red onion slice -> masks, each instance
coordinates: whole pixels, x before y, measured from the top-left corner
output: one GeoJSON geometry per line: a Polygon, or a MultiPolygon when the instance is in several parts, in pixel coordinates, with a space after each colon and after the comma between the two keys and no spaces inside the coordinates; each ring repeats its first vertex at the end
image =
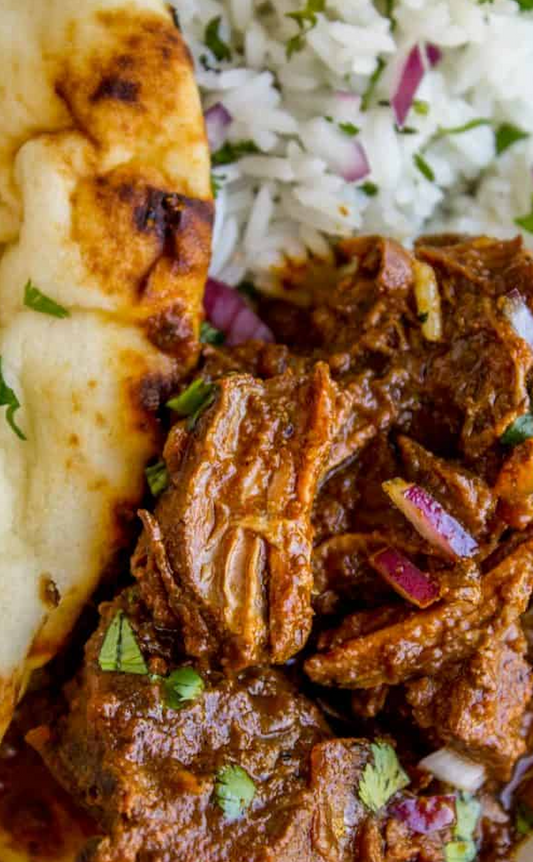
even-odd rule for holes
{"type": "Polygon", "coordinates": [[[388,547],[374,554],[370,559],[371,565],[378,571],[397,593],[420,608],[425,608],[437,601],[440,596],[439,586],[409,560],[393,548],[388,547]]]}
{"type": "Polygon", "coordinates": [[[220,281],[210,278],[207,282],[204,297],[204,306],[207,318],[213,326],[225,333],[227,345],[236,345],[252,339],[267,342],[275,341],[271,331],[259,318],[246,302],[236,289],[232,288],[220,281]]]}
{"type": "Polygon", "coordinates": [[[456,821],[455,797],[451,795],[437,795],[429,797],[407,798],[392,807],[391,812],[393,816],[407,825],[412,832],[426,834],[449,827],[456,821]]]}
{"type": "Polygon", "coordinates": [[[426,56],[429,64],[433,69],[441,61],[442,57],[442,52],[440,48],[434,44],[428,43],[426,46],[426,56]]]}
{"type": "MultiPolygon", "coordinates": [[[[425,73],[424,57],[420,48],[417,44],[411,50],[403,67],[397,87],[391,101],[397,124],[401,127],[404,123],[412,104],[417,90],[425,73]]],[[[425,50],[427,61],[430,67],[436,66],[441,58],[441,51],[436,45],[427,44],[425,50]]]]}
{"type": "Polygon", "coordinates": [[[232,116],[222,103],[218,102],[206,111],[204,116],[210,152],[215,152],[222,147],[226,140],[229,127],[233,120],[232,116]]]}
{"type": "Polygon", "coordinates": [[[533,315],[521,293],[515,288],[506,295],[503,300],[503,313],[506,318],[513,328],[516,334],[521,338],[533,349],[533,315]]]}
{"type": "Polygon", "coordinates": [[[464,557],[471,557],[476,553],[478,546],[474,539],[453,516],[448,513],[425,489],[413,483],[408,483],[400,478],[396,478],[383,483],[383,488],[393,502],[421,535],[432,545],[437,548],[447,557],[454,561],[464,557]]]}
{"type": "Polygon", "coordinates": [[[357,140],[350,143],[350,148],[345,157],[339,171],[344,180],[348,182],[355,182],[361,180],[370,174],[370,166],[365,152],[361,144],[357,140]]]}

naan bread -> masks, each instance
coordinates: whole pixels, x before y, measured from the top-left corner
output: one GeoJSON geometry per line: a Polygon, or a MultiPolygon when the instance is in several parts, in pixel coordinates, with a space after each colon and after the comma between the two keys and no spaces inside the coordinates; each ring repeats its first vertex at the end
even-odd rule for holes
{"type": "Polygon", "coordinates": [[[208,147],[189,54],[166,6],[159,0],[0,0],[0,352],[5,379],[22,403],[15,419],[28,439],[21,441],[0,415],[0,739],[32,669],[46,662],[64,641],[81,608],[124,541],[124,515],[133,511],[142,494],[145,462],[155,452],[159,431],[153,414],[181,374],[195,359],[203,287],[209,259],[212,215],[208,147]],[[29,278],[38,289],[71,312],[67,319],[58,319],[23,306],[24,288],[29,278]]]}

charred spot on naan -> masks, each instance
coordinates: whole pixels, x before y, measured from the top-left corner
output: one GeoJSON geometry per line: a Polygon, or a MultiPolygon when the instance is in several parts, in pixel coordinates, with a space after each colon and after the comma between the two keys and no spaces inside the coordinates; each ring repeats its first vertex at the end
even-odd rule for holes
{"type": "Polygon", "coordinates": [[[194,86],[190,53],[171,21],[147,12],[140,15],[122,11],[98,12],[96,18],[106,36],[99,49],[86,56],[70,56],[57,79],[56,91],[66,103],[79,128],[101,146],[112,148],[115,144],[137,146],[137,135],[145,140],[148,133],[154,142],[161,138],[166,119],[182,114],[183,130],[203,144],[203,127],[189,122],[191,90],[194,86]]]}

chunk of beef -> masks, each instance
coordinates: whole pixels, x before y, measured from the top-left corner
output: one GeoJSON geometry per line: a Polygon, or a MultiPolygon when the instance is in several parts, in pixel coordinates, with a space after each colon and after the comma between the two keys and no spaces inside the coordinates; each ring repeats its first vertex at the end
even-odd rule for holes
{"type": "Polygon", "coordinates": [[[407,685],[407,699],[413,708],[413,715],[421,727],[430,729],[432,734],[442,741],[462,750],[476,761],[481,762],[500,780],[509,780],[514,763],[526,748],[523,730],[524,714],[532,693],[531,669],[523,657],[525,647],[523,637],[514,629],[505,640],[496,640],[492,638],[468,660],[459,666],[451,666],[437,679],[424,678],[407,685]]]}
{"type": "Polygon", "coordinates": [[[36,730],[29,736],[64,787],[92,813],[106,835],[87,857],[99,862],[136,862],[149,859],[161,862],[221,862],[230,858],[275,862],[316,858],[311,849],[313,806],[308,784],[310,754],[313,746],[330,735],[319,711],[274,670],[248,671],[230,680],[215,672],[201,670],[206,689],[194,700],[175,710],[167,706],[163,683],[149,675],[103,672],[98,660],[106,633],[118,610],[127,615],[149,669],[164,675],[173,668],[173,660],[160,658],[165,646],[131,591],[103,608],[101,626],[87,644],[85,667],[68,692],[70,711],[57,725],[36,730]],[[256,784],[256,795],[245,817],[230,821],[223,813],[214,794],[217,770],[228,764],[240,765],[256,784]]]}
{"type": "Polygon", "coordinates": [[[499,297],[517,287],[527,301],[533,305],[533,261],[522,245],[521,240],[501,241],[481,237],[448,245],[431,245],[431,240],[417,245],[416,256],[435,268],[443,307],[443,338],[441,344],[429,354],[426,366],[426,383],[422,397],[425,411],[447,426],[459,449],[471,463],[491,447],[515,418],[526,410],[528,405],[527,378],[533,364],[533,356],[527,344],[519,337],[501,312],[499,297]]]}
{"type": "Polygon", "coordinates": [[[473,589],[473,597],[451,598],[423,611],[408,612],[407,617],[370,633],[348,638],[325,652],[319,653],[307,660],[304,668],[313,681],[326,685],[338,685],[349,688],[371,688],[384,684],[394,685],[417,676],[434,675],[448,662],[466,659],[489,637],[502,637],[526,609],[533,587],[533,541],[528,541],[520,545],[495,568],[483,577],[479,594],[473,589]]]}
{"type": "Polygon", "coordinates": [[[231,678],[202,668],[204,687],[194,699],[174,709],[165,699],[164,676],[175,667],[171,652],[131,589],[109,605],[102,606],[102,623],[87,645],[85,666],[68,690],[69,712],[51,726],[41,726],[28,736],[67,791],[95,817],[101,837],[90,842],[82,858],[94,862],[228,862],[234,860],[265,862],[353,862],[359,829],[369,814],[357,792],[363,774],[374,757],[368,741],[332,738],[317,707],[296,692],[281,672],[270,669],[251,669],[231,678]],[[118,611],[127,616],[150,673],[122,673],[101,670],[99,659],[104,639],[118,611]],[[239,817],[225,813],[217,800],[217,773],[228,764],[240,766],[255,783],[255,796],[239,817]]]}
{"type": "Polygon", "coordinates": [[[495,510],[497,498],[488,485],[482,479],[460,465],[439,457],[426,450],[423,446],[407,437],[401,435],[397,440],[401,452],[406,478],[423,486],[476,537],[485,534],[495,510]]]}
{"type": "Polygon", "coordinates": [[[515,529],[525,529],[533,519],[533,440],[529,439],[514,447],[500,469],[495,486],[495,492],[500,500],[499,511],[505,522],[515,529]]]}
{"type": "Polygon", "coordinates": [[[202,415],[184,448],[180,437],[180,457],[174,460],[168,444],[165,453],[171,476],[171,488],[162,495],[154,516],[144,515],[145,529],[132,565],[133,573],[146,588],[143,593],[148,604],[156,593],[152,583],[159,578],[168,596],[168,606],[181,625],[188,654],[218,656],[238,668],[267,661],[282,663],[302,648],[310,631],[312,582],[311,557],[313,534],[310,517],[317,484],[323,473],[336,427],[335,388],[325,364],[317,364],[308,375],[299,376],[289,373],[263,381],[239,373],[218,381],[219,395],[214,405],[202,415]]]}

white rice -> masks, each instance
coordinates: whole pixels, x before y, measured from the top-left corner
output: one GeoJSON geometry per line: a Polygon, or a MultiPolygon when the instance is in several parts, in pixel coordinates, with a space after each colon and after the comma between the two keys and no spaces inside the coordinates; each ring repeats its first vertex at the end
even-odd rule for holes
{"type": "Polygon", "coordinates": [[[396,0],[393,6],[394,28],[384,11],[385,3],[368,0],[329,0],[303,41],[303,49],[287,58],[287,42],[298,33],[298,26],[286,14],[305,8],[305,0],[176,0],[180,23],[193,55],[206,109],[221,101],[233,117],[228,138],[229,142],[253,141],[259,152],[214,169],[218,189],[212,274],[232,284],[249,275],[266,290],[275,285],[271,270],[288,258],[303,260],[310,254],[328,256],[331,240],[356,233],[380,232],[408,242],[422,231],[441,229],[511,236],[519,231],[514,219],[532,210],[533,120],[531,77],[533,70],[533,13],[521,11],[517,0],[396,0]],[[415,97],[428,105],[426,115],[411,108],[405,124],[417,133],[399,134],[389,105],[411,47],[430,43],[440,47],[443,59],[432,69],[427,69],[415,97]],[[354,141],[362,146],[371,170],[364,180],[379,186],[375,197],[364,193],[361,182],[346,181],[340,174],[354,141]],[[232,52],[232,61],[218,61],[204,44],[205,27],[221,15],[220,35],[232,52]],[[532,135],[496,155],[495,131],[504,121],[532,135]],[[387,63],[367,110],[362,110],[360,95],[365,93],[379,58],[387,63]],[[438,126],[455,127],[485,117],[492,123],[434,140],[438,126]],[[412,160],[420,152],[435,175],[432,182],[423,175],[412,160]],[[349,122],[361,130],[351,139],[338,126],[349,122]]]}

